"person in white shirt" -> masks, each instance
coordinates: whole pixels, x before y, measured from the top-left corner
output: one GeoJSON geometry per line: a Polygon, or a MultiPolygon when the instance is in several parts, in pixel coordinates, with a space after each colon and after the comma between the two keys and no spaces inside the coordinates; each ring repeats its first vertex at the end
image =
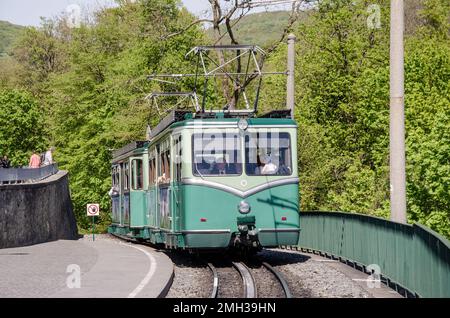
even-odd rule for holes
{"type": "Polygon", "coordinates": [[[277,173],[278,169],[277,165],[276,165],[273,163],[271,158],[269,154],[268,156],[265,157],[263,161],[264,165],[261,169],[261,174],[264,175],[272,175],[277,173]]]}
{"type": "Polygon", "coordinates": [[[110,197],[115,196],[119,194],[119,188],[116,186],[112,186],[108,193],[108,194],[110,197]]]}
{"type": "Polygon", "coordinates": [[[54,163],[52,154],[55,148],[53,147],[50,148],[50,149],[46,151],[44,160],[43,165],[44,166],[50,165],[54,163]]]}

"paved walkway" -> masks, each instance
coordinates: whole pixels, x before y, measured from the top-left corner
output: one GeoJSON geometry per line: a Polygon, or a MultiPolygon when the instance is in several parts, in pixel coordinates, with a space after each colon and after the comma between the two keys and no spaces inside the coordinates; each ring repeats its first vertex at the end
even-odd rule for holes
{"type": "Polygon", "coordinates": [[[166,286],[173,273],[173,266],[171,261],[166,255],[146,246],[127,243],[105,236],[97,237],[93,242],[91,235],[77,241],[59,241],[18,248],[0,249],[0,297],[38,297],[71,298],[75,297],[90,298],[158,297],[166,286]]]}

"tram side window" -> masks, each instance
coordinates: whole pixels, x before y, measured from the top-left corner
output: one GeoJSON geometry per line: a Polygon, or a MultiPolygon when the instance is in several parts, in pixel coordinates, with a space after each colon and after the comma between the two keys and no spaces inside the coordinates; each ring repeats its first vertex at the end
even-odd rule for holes
{"type": "Polygon", "coordinates": [[[124,190],[129,190],[129,165],[128,163],[124,163],[123,170],[124,168],[124,178],[123,182],[124,186],[124,190]]]}
{"type": "Polygon", "coordinates": [[[256,133],[250,133],[245,136],[245,144],[246,174],[254,176],[261,175],[271,175],[286,176],[292,174],[291,147],[290,137],[289,133],[258,132],[256,133]]]}
{"type": "Polygon", "coordinates": [[[170,183],[170,149],[168,149],[160,154],[160,166],[158,179],[158,183],[161,184],[166,184],[170,183]]]}
{"type": "Polygon", "coordinates": [[[118,172],[120,175],[119,182],[118,186],[119,185],[121,193],[124,189],[124,167],[123,163],[120,163],[118,167],[118,172]]]}
{"type": "Polygon", "coordinates": [[[110,195],[114,195],[119,193],[120,189],[120,185],[119,184],[120,180],[119,173],[120,169],[119,166],[114,166],[112,170],[112,187],[111,191],[112,191],[110,195]]]}
{"type": "Polygon", "coordinates": [[[175,175],[174,177],[176,181],[181,181],[182,161],[182,147],[181,149],[182,142],[182,138],[180,135],[175,141],[175,152],[176,156],[175,161],[175,175]]]}
{"type": "Polygon", "coordinates": [[[143,188],[143,161],[140,159],[134,159],[132,162],[132,189],[135,190],[142,190],[143,188]]]}
{"type": "Polygon", "coordinates": [[[111,173],[112,179],[112,186],[115,187],[117,185],[116,180],[116,169],[118,168],[114,167],[113,168],[111,173]]]}
{"type": "Polygon", "coordinates": [[[116,167],[115,176],[115,185],[117,188],[118,190],[120,187],[120,167],[118,166],[116,167]]]}
{"type": "Polygon", "coordinates": [[[117,182],[118,178],[117,180],[117,169],[118,169],[115,165],[112,169],[111,173],[112,181],[112,186],[115,187],[118,185],[117,182]]]}
{"type": "Polygon", "coordinates": [[[151,186],[155,185],[156,181],[156,158],[154,158],[149,161],[149,183],[151,186]]]}

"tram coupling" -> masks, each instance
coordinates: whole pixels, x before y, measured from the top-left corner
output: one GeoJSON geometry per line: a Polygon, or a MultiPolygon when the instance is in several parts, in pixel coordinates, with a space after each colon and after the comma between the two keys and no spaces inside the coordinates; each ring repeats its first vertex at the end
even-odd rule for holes
{"type": "Polygon", "coordinates": [[[237,218],[237,223],[238,231],[235,236],[234,241],[234,246],[242,246],[246,247],[260,250],[261,246],[258,237],[258,232],[255,223],[256,223],[255,216],[243,216],[237,218]]]}

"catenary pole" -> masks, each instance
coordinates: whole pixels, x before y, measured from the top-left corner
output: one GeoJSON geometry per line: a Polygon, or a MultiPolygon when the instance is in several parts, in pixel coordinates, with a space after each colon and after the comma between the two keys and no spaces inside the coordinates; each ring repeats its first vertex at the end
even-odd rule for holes
{"type": "Polygon", "coordinates": [[[295,90],[295,45],[296,37],[292,33],[288,35],[288,46],[287,69],[287,99],[286,101],[287,105],[287,109],[290,109],[291,113],[291,118],[294,118],[295,90]]]}
{"type": "Polygon", "coordinates": [[[404,46],[403,42],[404,24],[404,13],[403,0],[391,0],[390,25],[390,194],[391,220],[402,223],[406,223],[406,185],[405,162],[405,127],[404,104],[404,46]]]}

